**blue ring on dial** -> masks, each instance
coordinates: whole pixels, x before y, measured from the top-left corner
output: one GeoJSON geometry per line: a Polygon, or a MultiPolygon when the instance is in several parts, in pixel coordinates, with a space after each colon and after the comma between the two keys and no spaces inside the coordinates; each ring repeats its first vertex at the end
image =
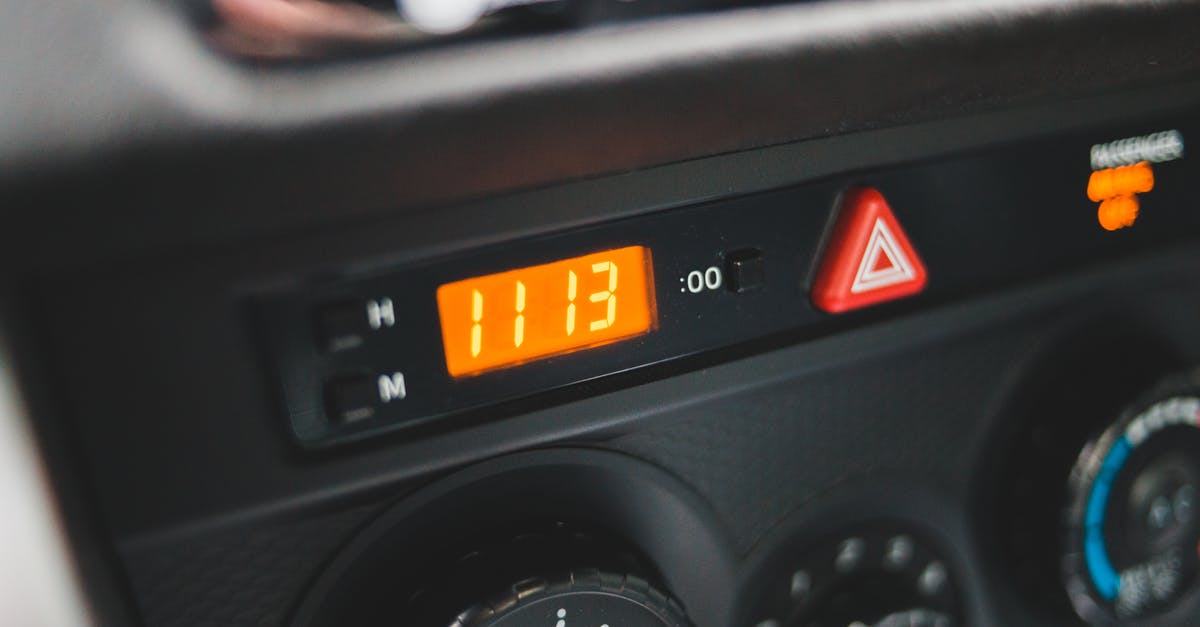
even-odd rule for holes
{"type": "Polygon", "coordinates": [[[1134,447],[1127,437],[1123,435],[1108,452],[1090,492],[1086,508],[1085,523],[1086,530],[1084,544],[1086,565],[1094,585],[1103,598],[1112,602],[1118,597],[1120,589],[1120,577],[1110,561],[1103,534],[1104,520],[1111,489],[1117,475],[1129,457],[1134,447]]]}

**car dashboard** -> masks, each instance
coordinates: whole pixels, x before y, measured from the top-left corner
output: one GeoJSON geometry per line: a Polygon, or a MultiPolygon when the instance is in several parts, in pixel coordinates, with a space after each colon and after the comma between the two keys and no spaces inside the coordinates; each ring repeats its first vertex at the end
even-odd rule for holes
{"type": "Polygon", "coordinates": [[[1200,333],[1200,217],[1188,186],[1200,178],[1191,143],[1200,142],[1200,5],[1186,1],[1048,1],[829,0],[810,2],[399,2],[59,0],[0,7],[0,261],[0,499],[13,514],[0,545],[0,623],[16,625],[534,627],[795,627],[1051,625],[1191,625],[1200,618],[1200,333]]]}

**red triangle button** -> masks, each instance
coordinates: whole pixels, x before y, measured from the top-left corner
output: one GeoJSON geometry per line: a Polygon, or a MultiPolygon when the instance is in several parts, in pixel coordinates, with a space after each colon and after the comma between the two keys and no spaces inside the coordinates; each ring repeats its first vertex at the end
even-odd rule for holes
{"type": "Polygon", "coordinates": [[[883,196],[876,189],[860,188],[847,191],[813,286],[811,299],[816,307],[828,313],[840,313],[916,294],[923,290],[927,281],[926,269],[883,196]]]}

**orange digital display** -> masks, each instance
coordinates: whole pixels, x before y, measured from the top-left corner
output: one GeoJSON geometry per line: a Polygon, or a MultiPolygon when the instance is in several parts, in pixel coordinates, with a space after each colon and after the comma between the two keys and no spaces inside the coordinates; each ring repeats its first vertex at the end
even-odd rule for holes
{"type": "Polygon", "coordinates": [[[579,351],[650,332],[657,325],[651,252],[647,247],[632,246],[445,284],[436,291],[447,369],[452,377],[465,377],[538,359],[579,351]]]}

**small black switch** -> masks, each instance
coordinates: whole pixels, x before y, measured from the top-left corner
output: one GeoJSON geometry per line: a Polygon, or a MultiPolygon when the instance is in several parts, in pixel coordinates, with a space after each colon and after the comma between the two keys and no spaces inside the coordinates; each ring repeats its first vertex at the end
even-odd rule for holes
{"type": "Polygon", "coordinates": [[[376,406],[379,401],[379,393],[375,379],[367,375],[352,375],[331,380],[325,387],[325,400],[327,412],[331,418],[340,422],[347,423],[369,418],[376,413],[376,406]]]}
{"type": "Polygon", "coordinates": [[[342,302],[324,306],[318,310],[316,317],[317,329],[319,340],[324,348],[330,352],[353,348],[362,344],[365,334],[371,329],[361,304],[357,302],[342,302]]]}
{"type": "Polygon", "coordinates": [[[368,332],[395,325],[394,307],[390,298],[377,299],[379,300],[335,302],[324,306],[317,311],[316,320],[319,340],[327,351],[331,352],[358,347],[362,344],[368,332]]]}
{"type": "Polygon", "coordinates": [[[764,287],[765,277],[763,255],[759,249],[747,248],[727,253],[725,266],[726,284],[729,290],[735,293],[743,293],[764,287]]]}

